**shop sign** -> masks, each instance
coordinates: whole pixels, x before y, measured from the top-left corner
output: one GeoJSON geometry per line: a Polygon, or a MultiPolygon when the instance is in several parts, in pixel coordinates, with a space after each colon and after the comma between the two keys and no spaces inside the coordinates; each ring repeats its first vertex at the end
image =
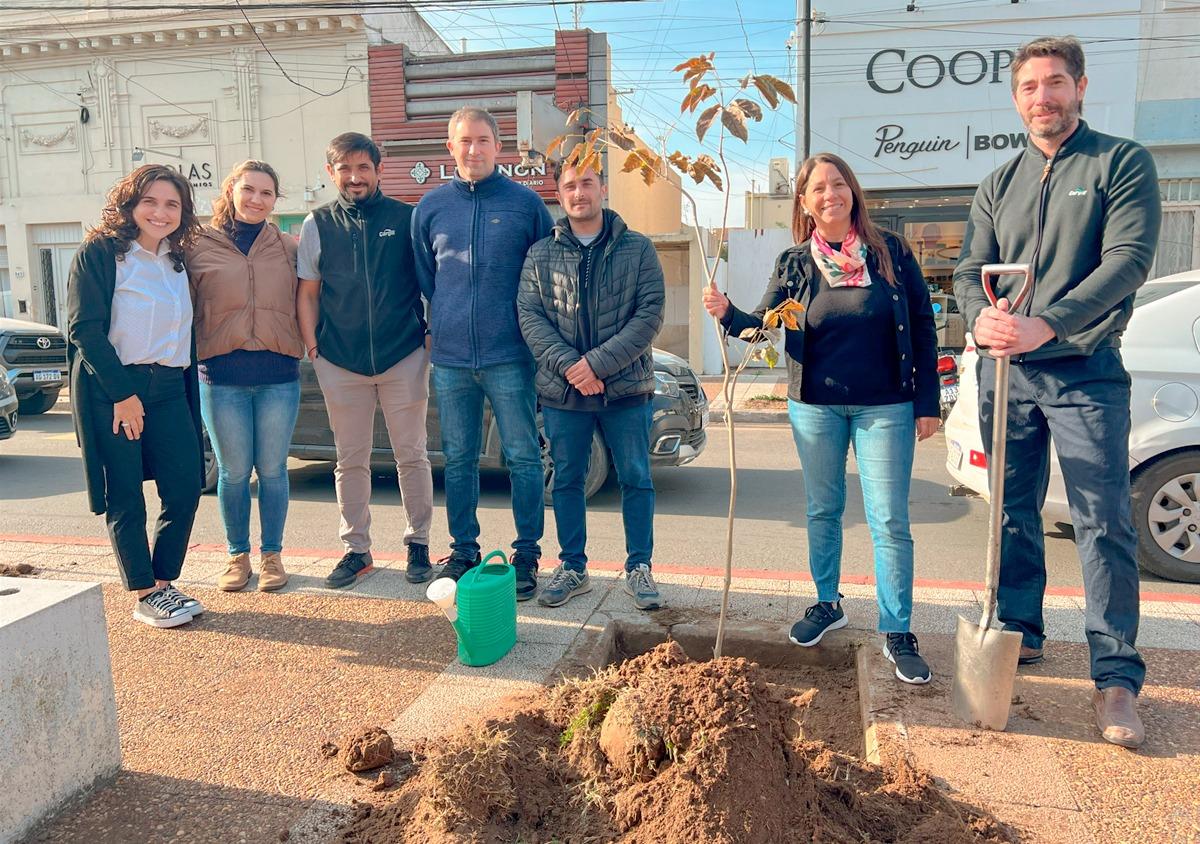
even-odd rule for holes
{"type": "Polygon", "coordinates": [[[179,164],[171,163],[166,165],[176,170],[188,180],[193,188],[211,188],[216,186],[213,177],[213,166],[211,162],[184,162],[179,164]]]}
{"type": "Polygon", "coordinates": [[[966,125],[963,140],[956,140],[939,135],[920,137],[907,136],[904,125],[893,123],[880,126],[874,134],[874,157],[894,156],[903,161],[908,161],[919,155],[927,153],[954,152],[970,159],[971,152],[986,152],[1024,149],[1028,147],[1028,132],[979,133],[973,130],[971,125],[966,125]]]}
{"type": "MultiPolygon", "coordinates": [[[[514,163],[497,162],[497,166],[502,173],[519,184],[533,188],[541,187],[546,184],[547,172],[545,163],[534,166],[526,166],[518,162],[514,163]]],[[[435,175],[439,181],[445,182],[453,179],[455,172],[455,164],[436,163],[436,172],[423,160],[418,160],[408,172],[417,184],[424,185],[435,175]]]]}
{"type": "Polygon", "coordinates": [[[1011,65],[1015,53],[1008,49],[975,50],[967,49],[948,56],[932,52],[918,53],[909,58],[909,50],[888,47],[873,54],[866,66],[866,81],[870,88],[881,94],[899,94],[909,85],[918,89],[935,88],[948,80],[963,86],[969,86],[982,83],[997,84],[1009,79],[1005,73],[1011,65]],[[881,69],[897,69],[904,68],[903,79],[893,78],[890,72],[883,81],[876,76],[881,69]]]}

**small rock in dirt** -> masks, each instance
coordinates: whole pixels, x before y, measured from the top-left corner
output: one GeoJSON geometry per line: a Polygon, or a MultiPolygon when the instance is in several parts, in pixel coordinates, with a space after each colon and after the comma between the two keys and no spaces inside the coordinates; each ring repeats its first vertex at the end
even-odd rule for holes
{"type": "Polygon", "coordinates": [[[394,755],[394,746],[390,735],[380,727],[370,727],[351,734],[344,740],[340,758],[347,770],[354,772],[366,771],[381,767],[391,762],[394,755]]]}
{"type": "Polygon", "coordinates": [[[380,792],[395,785],[396,781],[395,775],[389,771],[382,771],[371,786],[371,790],[375,792],[380,792]]]}
{"type": "Polygon", "coordinates": [[[600,729],[599,746],[615,769],[625,774],[634,776],[652,774],[658,763],[665,755],[665,748],[661,733],[642,716],[647,709],[639,689],[630,688],[623,691],[608,710],[600,729]]]}
{"type": "Polygon", "coordinates": [[[1038,721],[1042,721],[1041,717],[1034,713],[1028,705],[1025,705],[1021,710],[1021,715],[1029,720],[1038,721]]]}
{"type": "Polygon", "coordinates": [[[279,833],[278,840],[281,842],[287,842],[290,838],[290,830],[284,829],[279,833]]]}
{"type": "Polygon", "coordinates": [[[337,756],[340,749],[336,744],[327,741],[320,746],[319,751],[322,757],[327,758],[332,758],[337,756]]]}
{"type": "Polygon", "coordinates": [[[0,565],[0,576],[11,577],[18,577],[33,574],[35,570],[31,564],[27,563],[18,563],[13,565],[0,565]]]}

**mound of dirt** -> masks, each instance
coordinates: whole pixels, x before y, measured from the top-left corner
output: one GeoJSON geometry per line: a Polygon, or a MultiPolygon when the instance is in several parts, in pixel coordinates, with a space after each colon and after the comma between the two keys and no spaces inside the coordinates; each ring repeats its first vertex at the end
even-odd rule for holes
{"type": "Polygon", "coordinates": [[[17,577],[30,575],[35,573],[35,567],[29,563],[0,564],[0,576],[9,577],[17,577]]]}
{"type": "Polygon", "coordinates": [[[787,842],[939,842],[946,844],[1015,841],[1010,831],[981,812],[954,801],[941,792],[930,777],[907,766],[887,771],[804,738],[794,727],[797,701],[779,693],[756,664],[734,658],[692,663],[673,642],[586,679],[566,682],[501,714],[465,725],[428,748],[417,774],[398,789],[396,800],[380,807],[362,806],[341,837],[346,844],[398,842],[601,842],[781,844],[787,842]]]}

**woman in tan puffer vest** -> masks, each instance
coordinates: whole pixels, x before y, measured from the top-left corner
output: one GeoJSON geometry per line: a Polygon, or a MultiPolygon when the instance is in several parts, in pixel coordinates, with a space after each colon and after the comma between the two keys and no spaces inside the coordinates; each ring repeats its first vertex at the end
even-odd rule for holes
{"type": "Polygon", "coordinates": [[[217,585],[225,591],[239,591],[250,580],[250,472],[256,471],[261,529],[259,591],[276,591],[288,582],[280,555],[289,500],[287,456],[299,406],[299,360],[304,353],[295,311],[297,281],[295,240],[267,219],[279,195],[279,180],[274,170],[264,162],[248,160],[233,167],[213,205],[213,218],[186,257],[193,294],[202,415],[219,468],[217,489],[231,558],[217,585]]]}

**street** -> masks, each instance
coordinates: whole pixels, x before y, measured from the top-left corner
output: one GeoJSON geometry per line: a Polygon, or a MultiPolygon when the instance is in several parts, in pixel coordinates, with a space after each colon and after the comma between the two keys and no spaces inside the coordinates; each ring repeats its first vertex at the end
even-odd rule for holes
{"type": "MultiPolygon", "coordinates": [[[[88,513],[80,461],[68,412],[60,409],[43,415],[22,417],[17,435],[0,446],[0,533],[104,537],[103,519],[88,513]]],[[[808,569],[802,479],[789,428],[785,425],[744,424],[738,427],[739,485],[734,566],[739,569],[803,572],[808,569]]],[[[681,568],[710,568],[723,566],[728,487],[727,438],[723,424],[712,424],[706,451],[690,466],[655,471],[657,498],[655,563],[681,568]]],[[[982,499],[949,496],[944,441],[940,434],[917,446],[911,509],[918,581],[981,581],[987,538],[987,509],[982,499]]],[[[291,502],[285,548],[296,548],[333,550],[340,548],[332,464],[290,461],[291,502]]],[[[589,505],[589,557],[595,561],[623,561],[620,495],[614,476],[589,505]]],[[[842,569],[845,576],[873,575],[871,545],[859,488],[851,460],[842,569]]],[[[375,551],[401,552],[404,526],[394,474],[377,473],[374,483],[372,531],[375,551]]],[[[513,540],[507,481],[503,474],[484,474],[479,511],[484,549],[507,546],[513,540]]],[[[1082,581],[1073,540],[1049,525],[1046,541],[1050,587],[1081,587],[1082,581]]],[[[216,495],[203,497],[192,538],[195,543],[220,544],[224,538],[216,495]]],[[[436,557],[449,552],[441,474],[435,471],[435,516],[430,552],[436,557]]],[[[1200,586],[1167,582],[1143,573],[1142,580],[1146,591],[1196,594],[1200,586]]],[[[547,507],[544,552],[550,558],[557,553],[552,510],[547,507]]],[[[152,519],[158,508],[147,486],[148,509],[152,519]]]]}

